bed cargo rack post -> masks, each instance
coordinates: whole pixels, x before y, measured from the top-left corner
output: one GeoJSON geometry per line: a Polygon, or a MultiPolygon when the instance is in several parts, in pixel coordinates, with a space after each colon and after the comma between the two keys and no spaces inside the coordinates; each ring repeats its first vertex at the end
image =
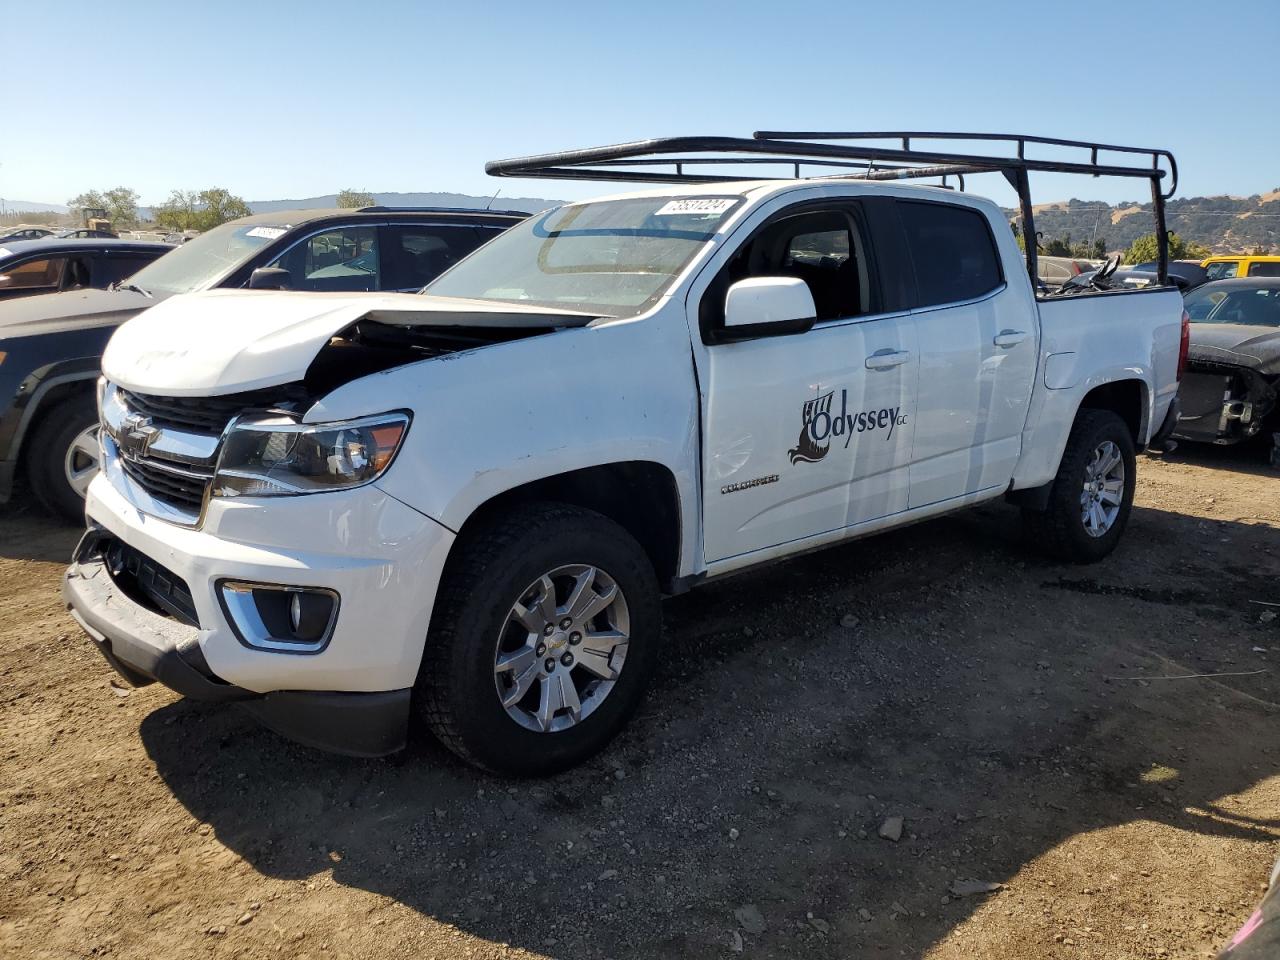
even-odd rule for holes
{"type": "Polygon", "coordinates": [[[1034,286],[1038,277],[1034,221],[1028,175],[1033,171],[1148,179],[1150,185],[1158,248],[1158,281],[1167,284],[1168,236],[1165,224],[1165,201],[1176,192],[1177,164],[1171,151],[1014,134],[919,132],[756,131],[752,137],[695,136],[651,139],[488,162],[485,171],[493,176],[651,183],[706,183],[776,179],[803,179],[807,170],[810,177],[883,181],[957,176],[963,188],[963,175],[1000,171],[1018,193],[1028,272],[1034,286]],[[1014,155],[962,153],[913,145],[912,141],[998,142],[1014,147],[1014,155]],[[1035,158],[1026,155],[1029,144],[1086,151],[1088,157],[1074,160],[1035,158]],[[706,168],[727,166],[750,169],[772,166],[791,167],[791,176],[719,174],[706,168]],[[1149,159],[1149,165],[1100,164],[1099,152],[1137,155],[1149,159]],[[897,141],[898,146],[886,147],[868,141],[897,141]]]}

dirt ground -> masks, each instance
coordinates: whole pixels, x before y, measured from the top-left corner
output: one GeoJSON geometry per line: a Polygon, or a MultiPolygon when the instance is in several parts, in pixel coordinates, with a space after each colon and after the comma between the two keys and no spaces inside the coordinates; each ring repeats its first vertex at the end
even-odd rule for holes
{"type": "Polygon", "coordinates": [[[0,515],[0,956],[35,957],[696,957],[1127,958],[1212,956],[1254,908],[1280,844],[1280,620],[1252,600],[1280,602],[1280,475],[1240,455],[1210,450],[1141,462],[1137,509],[1119,552],[1094,567],[1057,566],[1035,556],[1012,509],[999,505],[910,528],[711,585],[666,604],[668,652],[651,695],[622,738],[590,765],[548,781],[511,783],[476,773],[427,740],[384,762],[335,758],[282,741],[233,708],[185,703],[159,686],[125,691],[60,606],[57,583],[76,535],[18,507],[0,515]],[[988,893],[958,897],[951,887],[964,879],[1002,886],[988,893]],[[879,836],[890,817],[905,818],[900,840],[879,836]]]}

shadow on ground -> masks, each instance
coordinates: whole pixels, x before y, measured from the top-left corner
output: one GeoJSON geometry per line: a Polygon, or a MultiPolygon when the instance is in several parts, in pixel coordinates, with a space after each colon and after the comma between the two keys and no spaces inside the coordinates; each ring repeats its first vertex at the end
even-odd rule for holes
{"type": "Polygon", "coordinates": [[[559,957],[724,955],[738,932],[754,955],[920,957],[972,913],[979,899],[942,901],[957,877],[1002,882],[1069,837],[1141,819],[1217,836],[1271,841],[1276,821],[1254,821],[1215,809],[1217,801],[1277,772],[1277,683],[1272,673],[1189,681],[1106,679],[1259,670],[1249,637],[1257,611],[1246,603],[1280,571],[1275,530],[1250,524],[1215,524],[1211,537],[1190,516],[1135,509],[1131,534],[1112,559],[1088,568],[1057,566],[1028,553],[1013,511],[994,507],[831,550],[706,587],[667,603],[667,657],[639,716],[603,757],[553,780],[513,783],[477,774],[428,741],[387,761],[344,761],[288,744],[230,710],[177,702],[148,715],[140,732],[160,774],[189,811],[263,875],[300,880],[330,870],[337,883],[376,892],[475,935],[559,957]],[[1167,544],[1191,537],[1213,541],[1195,562],[1172,561],[1167,544]],[[759,907],[765,931],[744,930],[732,911],[749,903],[759,907]],[[897,844],[876,835],[886,815],[905,816],[906,830],[897,844]],[[1237,549],[1255,558],[1223,576],[1237,549]]]}

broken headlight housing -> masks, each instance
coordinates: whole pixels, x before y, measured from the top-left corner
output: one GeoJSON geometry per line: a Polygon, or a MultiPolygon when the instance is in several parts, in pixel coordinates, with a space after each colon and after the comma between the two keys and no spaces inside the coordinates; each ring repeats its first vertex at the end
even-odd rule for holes
{"type": "Polygon", "coordinates": [[[399,412],[354,420],[320,424],[301,424],[285,419],[234,423],[223,442],[212,490],[213,496],[288,496],[353,488],[372,482],[390,466],[407,431],[410,418],[408,414],[399,412]]]}

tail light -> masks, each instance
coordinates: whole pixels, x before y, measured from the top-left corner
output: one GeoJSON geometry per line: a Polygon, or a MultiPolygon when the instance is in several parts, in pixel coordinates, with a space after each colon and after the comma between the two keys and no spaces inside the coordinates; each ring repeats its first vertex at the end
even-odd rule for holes
{"type": "Polygon", "coordinates": [[[1184,309],[1181,320],[1181,330],[1180,343],[1177,367],[1177,379],[1180,383],[1188,361],[1190,334],[1190,320],[1189,313],[1184,309]]]}

